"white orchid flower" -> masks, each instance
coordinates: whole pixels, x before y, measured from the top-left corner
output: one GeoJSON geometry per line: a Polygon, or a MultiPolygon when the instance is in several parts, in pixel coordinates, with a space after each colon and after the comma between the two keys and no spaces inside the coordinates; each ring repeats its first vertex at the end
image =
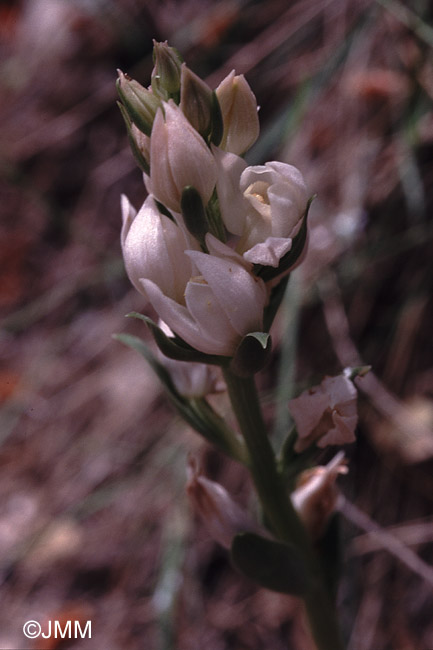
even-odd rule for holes
{"type": "Polygon", "coordinates": [[[176,300],[163,290],[160,280],[143,277],[140,281],[145,293],[159,316],[179,336],[196,349],[209,354],[232,356],[241,340],[247,333],[263,330],[263,312],[268,296],[264,282],[252,274],[244,260],[227,246],[208,233],[206,240],[210,254],[192,250],[184,251],[198,272],[187,283],[182,301],[176,300]]]}
{"type": "Polygon", "coordinates": [[[300,229],[307,205],[308,195],[307,187],[300,171],[294,166],[279,162],[269,162],[264,165],[252,166],[248,167],[242,158],[214,147],[213,151],[218,168],[217,189],[222,218],[228,231],[239,237],[235,250],[249,262],[277,268],[280,260],[291,248],[293,239],[300,229]]]}

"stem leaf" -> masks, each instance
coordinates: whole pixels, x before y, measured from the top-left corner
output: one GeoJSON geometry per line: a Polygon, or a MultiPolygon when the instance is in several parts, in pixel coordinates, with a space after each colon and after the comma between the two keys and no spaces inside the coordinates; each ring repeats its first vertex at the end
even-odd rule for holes
{"type": "Polygon", "coordinates": [[[247,463],[247,454],[243,442],[239,440],[225,422],[212,408],[204,398],[198,399],[189,399],[180,394],[176,388],[167,370],[154,355],[143,340],[138,337],[124,333],[114,335],[115,339],[141,354],[149,364],[161,382],[171,403],[183,419],[209,442],[215,445],[222,451],[236,460],[247,463]]]}
{"type": "Polygon", "coordinates": [[[302,558],[294,545],[271,540],[251,532],[245,532],[235,536],[232,543],[231,552],[232,561],[237,569],[244,575],[264,587],[273,591],[299,596],[304,595],[308,589],[308,583],[307,572],[302,558]]]}
{"type": "Polygon", "coordinates": [[[149,328],[160,351],[168,358],[180,361],[186,361],[218,365],[222,365],[227,361],[226,357],[214,355],[209,355],[194,349],[176,336],[172,337],[166,335],[160,327],[150,318],[137,312],[130,312],[127,317],[136,318],[145,322],[149,328]]]}

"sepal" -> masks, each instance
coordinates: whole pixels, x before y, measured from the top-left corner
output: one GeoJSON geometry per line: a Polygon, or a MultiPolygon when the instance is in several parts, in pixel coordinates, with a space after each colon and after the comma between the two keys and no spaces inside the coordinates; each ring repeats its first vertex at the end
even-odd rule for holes
{"type": "Polygon", "coordinates": [[[231,551],[231,557],[234,565],[243,575],[257,583],[261,586],[276,592],[300,596],[306,595],[308,589],[308,574],[302,557],[297,549],[293,545],[272,540],[250,532],[245,532],[235,536],[232,542],[231,551]]]}

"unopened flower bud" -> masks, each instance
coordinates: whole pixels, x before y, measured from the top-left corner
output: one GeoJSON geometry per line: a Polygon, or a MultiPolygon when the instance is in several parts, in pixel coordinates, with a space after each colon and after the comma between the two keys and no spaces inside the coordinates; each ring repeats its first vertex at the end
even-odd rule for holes
{"type": "Polygon", "coordinates": [[[154,118],[160,104],[159,98],[154,95],[152,91],[145,88],[140,84],[119,70],[118,73],[119,77],[116,83],[118,93],[125,108],[132,122],[144,133],[148,136],[150,135],[154,118]]]}
{"type": "Polygon", "coordinates": [[[243,75],[236,75],[233,70],[220,84],[216,90],[216,94],[220,105],[223,119],[224,129],[222,140],[220,144],[221,148],[235,154],[242,154],[250,148],[258,138],[259,132],[259,123],[256,99],[248,83],[243,75]]]}
{"type": "Polygon", "coordinates": [[[197,463],[191,460],[189,466],[189,478],[186,489],[194,509],[200,516],[210,536],[222,546],[229,549],[234,536],[244,531],[256,531],[259,527],[242,508],[234,502],[230,495],[223,486],[204,477],[198,470],[197,463]]]}
{"type": "Polygon", "coordinates": [[[127,129],[128,139],[132,152],[137,163],[141,170],[147,174],[149,174],[150,170],[149,162],[150,156],[150,139],[133,124],[125,107],[118,101],[118,105],[125,123],[127,129]]]}
{"type": "Polygon", "coordinates": [[[322,448],[328,445],[340,445],[350,443],[356,439],[354,434],[357,423],[357,392],[352,382],[344,374],[334,377],[326,377],[319,386],[313,387],[303,392],[300,396],[289,401],[289,410],[295,421],[298,434],[298,440],[295,446],[296,452],[301,452],[315,442],[322,448]]]}
{"type": "Polygon", "coordinates": [[[180,108],[191,124],[204,138],[207,138],[211,131],[212,109],[212,92],[205,82],[203,81],[183,63],[181,67],[181,85],[180,108]]]}
{"type": "Polygon", "coordinates": [[[152,72],[151,86],[155,93],[165,100],[177,97],[180,89],[181,69],[182,58],[175,48],[168,46],[168,42],[159,43],[154,40],[153,57],[155,66],[152,72]]]}
{"type": "Polygon", "coordinates": [[[150,179],[147,183],[147,188],[156,198],[168,208],[176,212],[180,212],[181,195],[185,187],[192,186],[198,191],[205,206],[211,197],[216,181],[216,166],[214,158],[203,139],[186,118],[179,107],[172,100],[163,104],[164,112],[160,109],[155,118],[151,135],[150,160],[150,179]]]}
{"type": "Polygon", "coordinates": [[[292,502],[302,521],[313,541],[320,539],[324,534],[329,517],[335,509],[339,493],[335,483],[339,474],[346,474],[348,470],[345,464],[344,453],[340,452],[325,466],[318,466],[301,473],[295,490],[291,495],[292,502]]]}

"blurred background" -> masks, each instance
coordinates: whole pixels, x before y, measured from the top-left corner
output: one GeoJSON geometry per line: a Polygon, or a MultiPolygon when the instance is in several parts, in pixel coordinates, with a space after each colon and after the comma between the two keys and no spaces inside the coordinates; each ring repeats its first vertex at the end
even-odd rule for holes
{"type": "MultiPolygon", "coordinates": [[[[276,446],[288,430],[287,399],[348,365],[370,364],[373,368],[359,395],[360,421],[357,443],[347,450],[350,473],[339,482],[345,498],[342,507],[343,575],[339,597],[343,630],[350,650],[432,650],[433,464],[432,234],[433,164],[433,6],[426,0],[223,0],[1,0],[0,5],[0,267],[0,446],[0,648],[108,648],[112,650],[259,650],[311,650],[295,600],[257,588],[234,572],[227,556],[210,538],[190,510],[184,492],[188,454],[198,454],[209,477],[222,483],[242,505],[252,506],[249,480],[237,466],[209,447],[169,410],[156,378],[140,357],[111,338],[113,333],[125,331],[148,337],[143,325],[123,318],[131,310],[143,311],[146,306],[125,277],[120,252],[120,194],[125,192],[137,208],[145,198],[144,184],[129,149],[123,122],[116,105],[116,67],[146,85],[150,82],[152,38],[177,47],[190,67],[214,87],[233,69],[246,75],[260,105],[261,137],[247,157],[254,164],[277,158],[300,167],[315,198],[311,212],[309,257],[293,275],[274,333],[274,356],[260,379],[266,413],[276,446]],[[29,620],[92,621],[92,640],[25,640],[21,626],[29,620]]],[[[216,396],[214,405],[224,413],[224,396],[216,396]]]]}

